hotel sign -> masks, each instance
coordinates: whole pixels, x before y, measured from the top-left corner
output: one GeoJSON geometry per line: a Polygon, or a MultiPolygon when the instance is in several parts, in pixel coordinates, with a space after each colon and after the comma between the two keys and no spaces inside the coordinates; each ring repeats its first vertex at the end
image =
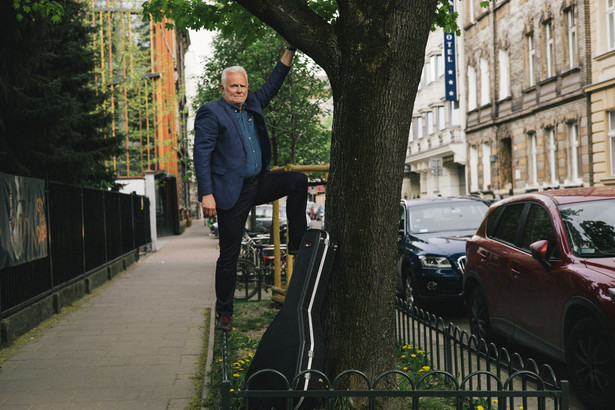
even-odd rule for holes
{"type": "MultiPolygon", "coordinates": [[[[445,99],[448,101],[457,101],[456,74],[455,34],[452,32],[444,32],[444,50],[445,72],[445,99]]],[[[454,11],[454,0],[449,0],[449,4],[452,12],[454,11]]]]}

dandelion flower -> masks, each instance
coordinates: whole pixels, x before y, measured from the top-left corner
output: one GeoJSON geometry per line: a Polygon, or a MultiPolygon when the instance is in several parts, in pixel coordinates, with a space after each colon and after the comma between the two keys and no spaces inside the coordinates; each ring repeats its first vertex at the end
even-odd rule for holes
{"type": "Polygon", "coordinates": [[[402,355],[401,358],[405,358],[406,356],[407,355],[402,355]]]}
{"type": "Polygon", "coordinates": [[[231,388],[230,391],[233,392],[235,390],[231,388]]]}
{"type": "Polygon", "coordinates": [[[240,375],[236,373],[232,375],[234,376],[232,377],[240,377],[240,375]]]}
{"type": "Polygon", "coordinates": [[[483,406],[479,405],[477,406],[477,410],[484,410],[483,406]]]}
{"type": "Polygon", "coordinates": [[[416,354],[411,354],[412,359],[413,358],[416,358],[416,354]]]}
{"type": "Polygon", "coordinates": [[[254,355],[253,353],[248,353],[248,355],[251,359],[254,355]]]}

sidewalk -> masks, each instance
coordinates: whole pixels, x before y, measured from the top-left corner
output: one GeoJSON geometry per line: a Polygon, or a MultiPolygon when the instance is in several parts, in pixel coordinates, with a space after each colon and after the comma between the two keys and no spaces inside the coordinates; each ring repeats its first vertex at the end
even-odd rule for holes
{"type": "Polygon", "coordinates": [[[42,334],[19,348],[18,353],[0,365],[0,409],[184,409],[193,399],[197,387],[193,378],[198,372],[198,358],[202,351],[206,320],[213,310],[215,300],[214,281],[214,268],[218,253],[217,238],[209,237],[209,229],[203,226],[202,220],[197,220],[182,235],[158,239],[159,250],[141,257],[137,263],[87,296],[77,309],[62,314],[56,324],[45,329],[42,334]]]}

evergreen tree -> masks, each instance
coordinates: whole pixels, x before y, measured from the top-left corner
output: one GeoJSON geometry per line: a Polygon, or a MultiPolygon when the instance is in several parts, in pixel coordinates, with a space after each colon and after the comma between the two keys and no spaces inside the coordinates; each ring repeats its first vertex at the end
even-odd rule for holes
{"type": "Polygon", "coordinates": [[[120,138],[112,138],[109,131],[110,117],[104,110],[107,96],[102,90],[92,87],[95,60],[93,52],[89,49],[91,29],[82,22],[83,12],[81,3],[71,0],[60,1],[65,12],[60,24],[54,24],[48,19],[34,13],[26,15],[19,21],[10,1],[0,3],[0,30],[3,40],[0,44],[0,53],[3,57],[0,61],[0,172],[41,178],[68,183],[95,186],[113,186],[115,177],[105,164],[116,154],[120,138]]]}

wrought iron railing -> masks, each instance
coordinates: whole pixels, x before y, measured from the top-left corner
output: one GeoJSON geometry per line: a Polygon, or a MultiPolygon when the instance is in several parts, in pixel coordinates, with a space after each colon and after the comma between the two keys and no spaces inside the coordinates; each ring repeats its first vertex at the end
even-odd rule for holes
{"type": "Polygon", "coordinates": [[[232,390],[229,378],[227,355],[227,336],[225,331],[222,338],[222,409],[231,409],[231,403],[237,403],[236,399],[243,399],[242,407],[247,408],[249,399],[267,397],[286,399],[286,409],[294,409],[300,399],[317,398],[321,401],[318,408],[338,409],[341,400],[352,398],[363,398],[370,409],[377,409],[379,400],[405,400],[402,407],[419,410],[421,400],[437,397],[446,400],[447,408],[470,409],[481,407],[485,409],[539,409],[568,410],[570,400],[569,383],[564,380],[557,380],[553,369],[547,365],[538,366],[534,359],[525,360],[518,354],[511,354],[506,350],[469,334],[453,324],[445,325],[443,319],[414,307],[410,307],[400,299],[396,299],[397,342],[425,352],[424,361],[429,370],[418,378],[411,378],[409,374],[400,370],[387,371],[373,380],[360,371],[352,370],[345,371],[332,380],[320,371],[312,370],[302,372],[289,381],[277,370],[267,369],[255,373],[245,381],[244,389],[232,390]],[[250,384],[259,377],[274,377],[283,379],[286,388],[282,390],[250,390],[250,384]],[[307,377],[318,378],[321,389],[305,390],[296,387],[307,377]],[[363,381],[365,389],[346,390],[348,377],[357,377],[363,381]],[[393,377],[398,386],[401,379],[405,387],[392,389],[384,381],[393,377]],[[439,387],[434,389],[436,383],[439,387]]]}

